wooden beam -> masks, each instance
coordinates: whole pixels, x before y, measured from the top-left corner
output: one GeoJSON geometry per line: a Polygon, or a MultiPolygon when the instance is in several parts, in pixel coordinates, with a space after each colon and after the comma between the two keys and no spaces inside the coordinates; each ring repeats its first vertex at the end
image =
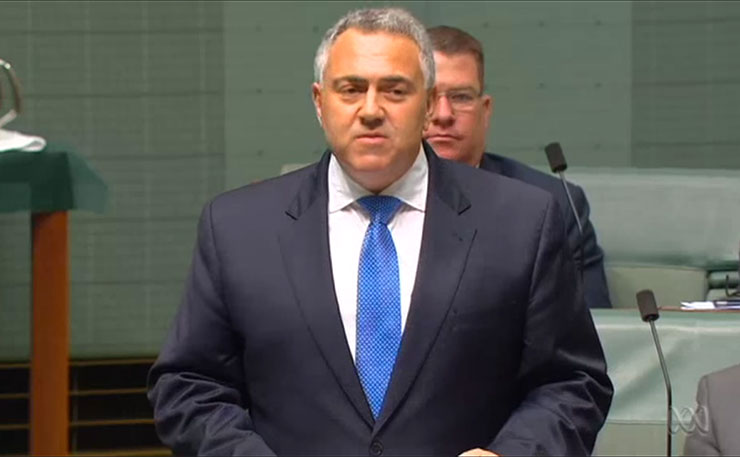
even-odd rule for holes
{"type": "Polygon", "coordinates": [[[69,455],[69,278],[68,215],[66,211],[55,212],[32,214],[32,343],[30,419],[30,455],[69,455]]]}

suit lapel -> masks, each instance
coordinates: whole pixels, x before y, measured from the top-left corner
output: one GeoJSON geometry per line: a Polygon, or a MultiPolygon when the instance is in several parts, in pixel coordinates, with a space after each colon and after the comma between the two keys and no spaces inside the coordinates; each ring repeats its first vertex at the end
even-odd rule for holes
{"type": "Polygon", "coordinates": [[[286,213],[290,220],[288,225],[279,235],[282,255],[294,292],[303,316],[327,363],[350,401],[370,427],[374,422],[357,374],[347,343],[335,295],[329,250],[327,204],[328,206],[327,172],[329,157],[328,151],[317,165],[313,174],[306,179],[286,213]]]}
{"type": "Polygon", "coordinates": [[[426,146],[430,178],[421,250],[409,313],[398,356],[383,408],[374,428],[374,435],[378,432],[401,403],[419,372],[429,352],[446,317],[458,286],[475,233],[475,228],[464,222],[460,216],[470,205],[441,160],[426,146]]]}

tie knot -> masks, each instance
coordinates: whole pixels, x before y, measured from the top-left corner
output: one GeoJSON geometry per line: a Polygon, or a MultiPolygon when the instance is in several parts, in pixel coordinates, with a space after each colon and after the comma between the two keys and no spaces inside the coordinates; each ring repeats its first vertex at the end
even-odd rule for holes
{"type": "Polygon", "coordinates": [[[371,217],[373,224],[378,222],[387,225],[399,208],[402,202],[398,198],[390,196],[368,196],[358,199],[358,202],[367,210],[371,217]]]}

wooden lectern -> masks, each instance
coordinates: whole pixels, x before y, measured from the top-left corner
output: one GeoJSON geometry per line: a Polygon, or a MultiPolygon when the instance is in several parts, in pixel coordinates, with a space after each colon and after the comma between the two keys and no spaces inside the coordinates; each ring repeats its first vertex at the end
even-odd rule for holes
{"type": "Polygon", "coordinates": [[[28,211],[31,215],[32,245],[32,333],[30,383],[30,437],[29,449],[31,455],[67,455],[69,451],[69,240],[68,211],[78,209],[102,212],[107,196],[107,188],[103,181],[81,157],[71,151],[55,146],[47,146],[42,152],[0,151],[0,212],[28,211]]]}

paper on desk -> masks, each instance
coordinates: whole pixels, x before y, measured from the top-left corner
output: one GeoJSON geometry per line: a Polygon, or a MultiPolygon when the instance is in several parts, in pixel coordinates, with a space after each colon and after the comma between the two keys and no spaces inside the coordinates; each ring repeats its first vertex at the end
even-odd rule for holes
{"type": "Polygon", "coordinates": [[[681,302],[681,308],[688,310],[709,310],[713,309],[720,310],[740,310],[740,301],[732,299],[730,300],[719,300],[715,302],[711,301],[697,302],[681,302]]]}
{"type": "Polygon", "coordinates": [[[696,301],[692,302],[681,302],[681,308],[683,309],[700,310],[715,309],[715,304],[711,301],[696,301]]]}

